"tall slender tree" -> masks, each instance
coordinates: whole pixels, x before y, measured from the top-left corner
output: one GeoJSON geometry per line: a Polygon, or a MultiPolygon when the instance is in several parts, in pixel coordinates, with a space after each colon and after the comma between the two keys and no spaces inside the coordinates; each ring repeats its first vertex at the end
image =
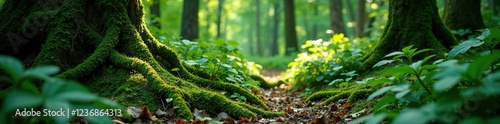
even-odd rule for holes
{"type": "Polygon", "coordinates": [[[256,6],[255,17],[255,23],[256,35],[255,33],[256,38],[256,42],[257,54],[258,56],[262,56],[263,54],[261,42],[261,27],[260,18],[261,14],[260,13],[261,5],[260,0],[254,0],[256,5],[255,8],[256,6]]]}
{"type": "Polygon", "coordinates": [[[342,12],[342,0],[329,0],[330,16],[330,24],[331,28],[334,32],[335,33],[341,33],[346,34],[346,30],[342,12]]]}
{"type": "Polygon", "coordinates": [[[222,36],[221,31],[222,15],[222,12],[224,8],[223,9],[224,1],[225,0],[218,0],[219,4],[218,2],[217,18],[217,23],[216,21],[217,28],[217,32],[216,36],[219,38],[223,37],[222,36]]]}
{"type": "Polygon", "coordinates": [[[295,22],[294,5],[294,0],[282,0],[284,1],[285,23],[285,28],[286,52],[284,52],[288,55],[290,55],[295,52],[298,51],[298,41],[295,26],[296,26],[295,22]]]}
{"type": "Polygon", "coordinates": [[[200,0],[184,0],[183,7],[182,17],[181,28],[181,34],[182,39],[193,40],[200,38],[199,37],[199,23],[198,19],[199,3],[200,0]]]}
{"type": "Polygon", "coordinates": [[[382,36],[378,44],[372,50],[369,54],[364,57],[363,69],[371,68],[375,63],[379,61],[387,54],[391,52],[400,50],[404,47],[412,45],[416,48],[422,49],[425,48],[429,48],[433,49],[433,52],[439,56],[443,56],[441,53],[447,52],[451,46],[455,45],[457,42],[453,36],[444,24],[438,14],[436,0],[389,0],[389,20],[382,36]]]}
{"type": "Polygon", "coordinates": [[[272,56],[278,55],[278,36],[280,21],[280,12],[281,14],[280,7],[280,2],[274,1],[273,6],[274,13],[273,17],[273,21],[272,38],[272,42],[270,50],[271,57],[272,56]]]}
{"type": "Polygon", "coordinates": [[[366,6],[366,0],[358,0],[357,2],[357,6],[356,23],[356,28],[355,33],[356,31],[356,37],[363,37],[365,36],[364,33],[366,18],[366,9],[365,4],[366,6]]]}

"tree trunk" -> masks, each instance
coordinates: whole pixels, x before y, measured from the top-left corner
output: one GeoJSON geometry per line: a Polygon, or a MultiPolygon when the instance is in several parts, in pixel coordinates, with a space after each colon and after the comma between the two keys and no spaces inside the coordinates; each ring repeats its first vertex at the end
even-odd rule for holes
{"type": "Polygon", "coordinates": [[[334,34],[340,33],[345,34],[346,34],[345,24],[343,19],[342,8],[342,0],[329,0],[330,14],[330,22],[331,28],[334,32],[334,34]]]}
{"type": "Polygon", "coordinates": [[[366,10],[365,3],[366,5],[366,0],[358,0],[357,3],[357,7],[356,24],[356,37],[364,37],[364,31],[366,19],[366,10]]]}
{"type": "Polygon", "coordinates": [[[223,8],[224,0],[219,0],[219,2],[217,14],[217,23],[216,21],[217,29],[217,35],[216,33],[217,38],[221,38],[222,34],[221,36],[221,20],[223,8]]]}
{"type": "Polygon", "coordinates": [[[462,29],[469,29],[472,31],[485,28],[485,27],[482,16],[480,11],[480,7],[481,1],[479,0],[446,0],[445,9],[444,7],[443,16],[443,20],[446,25],[449,29],[455,30],[462,29]]]}
{"type": "Polygon", "coordinates": [[[15,56],[32,66],[47,65],[58,65],[62,71],[55,77],[77,80],[90,87],[94,92],[107,97],[114,97],[116,101],[126,106],[146,105],[153,110],[161,106],[161,99],[172,98],[172,107],[177,106],[175,113],[182,118],[191,119],[193,115],[190,110],[195,108],[204,109],[212,113],[225,112],[234,117],[257,117],[257,114],[267,117],[278,116],[284,114],[280,112],[270,112],[246,103],[234,101],[219,93],[221,90],[246,96],[248,102],[266,109],[268,108],[264,102],[250,92],[236,85],[207,79],[205,73],[183,64],[174,50],[157,41],[151,34],[145,25],[143,6],[140,0],[126,0],[122,1],[110,0],[54,0],[34,2],[30,0],[7,0],[0,14],[0,29],[1,53],[15,56]]]}
{"type": "Polygon", "coordinates": [[[275,1],[273,9],[274,9],[273,21],[272,38],[272,42],[271,46],[270,51],[271,56],[275,56],[278,55],[278,40],[279,22],[280,12],[281,12],[279,8],[279,2],[277,2],[275,1]]]}
{"type": "Polygon", "coordinates": [[[286,50],[285,54],[290,55],[295,52],[298,51],[298,43],[296,31],[295,26],[296,26],[295,21],[294,7],[294,3],[293,0],[283,0],[284,2],[285,20],[285,28],[286,50]]]}
{"type": "Polygon", "coordinates": [[[198,16],[199,4],[199,0],[184,0],[183,7],[182,19],[181,26],[181,35],[182,39],[185,39],[193,41],[194,40],[199,38],[199,34],[198,27],[199,29],[198,16]]]}
{"type": "Polygon", "coordinates": [[[363,69],[369,69],[376,63],[382,59],[382,57],[391,52],[396,51],[400,51],[404,46],[414,45],[414,48],[422,49],[427,48],[433,49],[432,53],[442,57],[442,53],[447,52],[451,47],[457,43],[453,36],[442,22],[438,14],[436,0],[389,0],[389,20],[382,36],[378,44],[372,50],[369,54],[364,57],[363,69]]]}
{"type": "Polygon", "coordinates": [[[260,2],[259,0],[255,0],[256,4],[255,21],[256,33],[255,37],[256,35],[256,42],[257,54],[258,56],[262,56],[263,54],[261,42],[260,22],[260,2]]]}

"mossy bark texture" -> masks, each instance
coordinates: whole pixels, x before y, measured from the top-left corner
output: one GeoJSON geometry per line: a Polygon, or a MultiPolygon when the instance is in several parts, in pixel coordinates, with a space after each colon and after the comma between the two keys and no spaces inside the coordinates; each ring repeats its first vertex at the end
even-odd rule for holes
{"type": "Polygon", "coordinates": [[[437,54],[441,56],[457,43],[456,40],[442,21],[438,14],[438,8],[437,10],[436,0],[389,0],[389,14],[388,16],[389,20],[384,30],[383,34],[375,48],[361,59],[364,61],[363,66],[364,69],[368,69],[383,58],[388,53],[401,50],[404,46],[414,45],[414,48],[422,49],[427,48],[433,49],[432,54],[437,54]]]}
{"type": "Polygon", "coordinates": [[[472,31],[485,28],[485,27],[482,16],[480,10],[481,5],[481,1],[479,0],[446,0],[445,9],[444,7],[443,16],[443,20],[446,25],[449,29],[455,30],[462,29],[471,29],[472,31]]]}
{"type": "Polygon", "coordinates": [[[193,68],[183,65],[175,51],[156,40],[145,26],[144,17],[144,12],[141,0],[40,0],[36,1],[24,0],[7,0],[0,14],[0,28],[1,34],[0,39],[2,43],[0,51],[4,54],[10,54],[24,60],[25,64],[33,66],[44,65],[59,65],[63,71],[56,77],[77,80],[83,82],[96,92],[103,96],[113,97],[124,105],[133,105],[138,104],[149,105],[159,107],[165,98],[173,98],[171,107],[179,106],[175,111],[178,116],[190,120],[193,116],[190,110],[195,108],[208,110],[212,113],[225,112],[233,116],[255,117],[259,115],[266,117],[278,116],[284,113],[265,111],[269,108],[264,102],[250,92],[236,85],[218,81],[209,80],[199,71],[192,72],[193,68]],[[219,93],[220,90],[230,93],[237,93],[247,97],[247,103],[234,101],[219,93]]]}

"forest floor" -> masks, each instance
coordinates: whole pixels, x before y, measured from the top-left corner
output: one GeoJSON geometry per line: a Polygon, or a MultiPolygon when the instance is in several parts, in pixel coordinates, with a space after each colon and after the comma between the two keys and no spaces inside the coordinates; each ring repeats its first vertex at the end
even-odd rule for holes
{"type": "MultiPolygon", "coordinates": [[[[353,114],[348,111],[354,106],[350,103],[346,102],[346,99],[342,99],[334,103],[327,105],[321,105],[321,101],[305,102],[305,97],[300,97],[301,91],[290,91],[286,90],[287,86],[285,84],[269,89],[261,89],[261,90],[259,95],[267,102],[271,109],[271,111],[281,111],[285,112],[285,116],[270,118],[263,118],[259,116],[258,118],[230,117],[226,113],[222,112],[215,116],[207,114],[204,110],[193,110],[193,113],[196,118],[195,119],[187,120],[175,117],[172,109],[163,111],[161,109],[154,112],[149,112],[147,108],[141,107],[128,107],[127,111],[131,112],[134,118],[132,123],[162,123],[185,124],[189,123],[202,124],[207,124],[211,121],[217,121],[226,124],[244,123],[275,124],[288,124],[303,123],[322,124],[345,123],[367,113],[368,112],[363,111],[353,114]]],[[[267,81],[274,82],[280,80],[280,73],[284,70],[274,69],[265,69],[265,72],[262,74],[267,81]]],[[[123,118],[118,118],[114,121],[118,123],[123,123],[123,118]]]]}

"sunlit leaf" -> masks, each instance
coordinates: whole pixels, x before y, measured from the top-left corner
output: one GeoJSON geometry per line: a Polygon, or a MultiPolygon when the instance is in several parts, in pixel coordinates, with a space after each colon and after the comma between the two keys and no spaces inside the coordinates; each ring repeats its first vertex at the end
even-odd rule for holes
{"type": "Polygon", "coordinates": [[[383,94],[388,91],[392,89],[393,88],[395,87],[393,86],[387,86],[389,87],[384,87],[376,91],[370,95],[367,99],[367,100],[371,100],[376,97],[383,94]]]}
{"type": "Polygon", "coordinates": [[[450,51],[448,55],[448,59],[452,59],[453,58],[459,54],[465,53],[467,51],[472,47],[476,47],[481,45],[485,42],[482,42],[476,39],[469,39],[471,40],[467,40],[461,43],[455,47],[450,51]]]}
{"type": "Polygon", "coordinates": [[[394,62],[396,60],[382,60],[378,62],[371,68],[373,68],[381,66],[394,62]]]}
{"type": "Polygon", "coordinates": [[[385,56],[384,57],[384,58],[389,57],[395,56],[398,55],[403,55],[404,53],[400,51],[396,51],[391,53],[390,53],[385,56]]]}

